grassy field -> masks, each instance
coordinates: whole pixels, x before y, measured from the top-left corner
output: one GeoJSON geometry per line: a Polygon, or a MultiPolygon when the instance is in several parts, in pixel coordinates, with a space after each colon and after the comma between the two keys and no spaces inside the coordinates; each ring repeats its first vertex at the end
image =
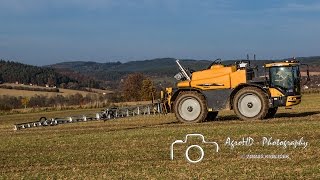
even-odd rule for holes
{"type": "MultiPolygon", "coordinates": [[[[49,96],[53,96],[60,95],[66,96],[78,93],[83,95],[84,96],[88,95],[86,94],[98,93],[102,94],[103,93],[109,93],[113,91],[94,89],[92,89],[93,92],[84,91],[68,89],[59,88],[59,92],[52,92],[36,91],[20,90],[12,89],[8,89],[0,88],[0,95],[18,96],[22,96],[25,97],[25,96],[29,97],[37,95],[49,96]]],[[[37,88],[44,88],[46,87],[36,86],[23,85],[24,87],[37,88]]],[[[21,85],[17,85],[9,83],[5,83],[4,85],[13,86],[23,86],[21,85]]]]}
{"type": "MultiPolygon", "coordinates": [[[[53,117],[62,117],[77,114],[85,114],[98,111],[96,110],[81,110],[24,114],[0,116],[0,179],[6,178],[11,179],[31,178],[68,179],[103,179],[230,179],[320,179],[320,95],[304,95],[302,104],[291,109],[280,109],[275,118],[262,121],[239,121],[231,111],[221,112],[217,121],[208,122],[197,124],[182,124],[175,121],[174,115],[162,115],[128,118],[103,122],[90,122],[70,124],[49,127],[29,129],[13,132],[13,124],[37,119],[42,116],[53,117]],[[201,162],[194,164],[187,162],[183,156],[187,146],[183,145],[175,147],[175,160],[170,160],[170,144],[178,139],[183,139],[187,133],[200,133],[204,135],[207,141],[216,141],[220,147],[219,153],[213,153],[208,145],[203,145],[205,152],[204,158],[201,162]],[[262,137],[270,137],[283,140],[298,140],[302,137],[308,144],[307,148],[300,147],[262,146],[261,141],[262,137]],[[237,140],[248,137],[254,138],[255,143],[251,146],[236,146],[233,150],[225,144],[227,137],[237,140]],[[284,159],[266,158],[245,158],[244,155],[285,155],[289,157],[284,159]]],[[[191,139],[188,144],[195,143],[202,145],[198,139],[191,139]]],[[[190,151],[191,158],[197,158],[197,152],[190,151]]]]}

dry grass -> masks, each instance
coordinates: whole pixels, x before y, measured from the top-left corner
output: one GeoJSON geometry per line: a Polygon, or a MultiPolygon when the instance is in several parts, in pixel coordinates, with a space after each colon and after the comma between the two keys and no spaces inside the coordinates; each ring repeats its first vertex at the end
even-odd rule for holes
{"type": "MultiPolygon", "coordinates": [[[[61,92],[52,92],[34,91],[22,90],[10,89],[6,89],[0,88],[0,95],[18,96],[29,97],[37,95],[42,95],[50,97],[52,96],[61,95],[66,96],[78,93],[84,95],[82,96],[86,96],[87,94],[91,94],[100,93],[98,94],[106,93],[110,93],[111,91],[106,90],[92,89],[93,92],[81,91],[77,90],[65,89],[59,88],[59,91],[61,92]]],[[[33,88],[35,87],[40,88],[44,88],[46,87],[35,86],[23,85],[19,85],[6,83],[3,85],[14,86],[21,86],[33,88]]]]}
{"type": "Polygon", "coordinates": [[[84,110],[53,112],[0,116],[0,170],[1,178],[16,179],[26,178],[31,179],[42,179],[46,178],[55,179],[103,179],[235,179],[320,179],[320,99],[319,95],[304,95],[302,104],[290,110],[281,109],[274,119],[263,121],[239,121],[230,110],[221,112],[217,121],[197,124],[185,124],[177,123],[173,115],[152,116],[128,118],[103,122],[93,122],[69,124],[52,127],[38,128],[13,132],[13,123],[29,121],[44,116],[53,117],[57,116],[62,117],[77,114],[87,114],[98,110],[84,110]],[[169,157],[170,144],[175,140],[184,138],[187,133],[202,133],[208,140],[217,141],[222,149],[216,154],[206,155],[202,162],[195,164],[188,163],[182,156],[183,146],[177,149],[175,160],[171,161],[169,157]],[[237,147],[232,150],[223,144],[227,137],[238,139],[249,136],[259,141],[263,136],[291,140],[303,137],[310,144],[306,149],[298,148],[263,147],[259,144],[248,147],[237,147]],[[291,159],[247,159],[240,157],[247,154],[288,154],[291,159]]]}
{"type": "Polygon", "coordinates": [[[84,96],[91,93],[92,92],[81,91],[65,89],[60,89],[59,88],[60,92],[52,92],[34,91],[21,90],[9,89],[4,89],[0,88],[0,95],[18,96],[29,97],[31,97],[37,95],[41,95],[50,97],[53,96],[60,95],[67,96],[73,94],[79,93],[83,95],[84,96]]]}

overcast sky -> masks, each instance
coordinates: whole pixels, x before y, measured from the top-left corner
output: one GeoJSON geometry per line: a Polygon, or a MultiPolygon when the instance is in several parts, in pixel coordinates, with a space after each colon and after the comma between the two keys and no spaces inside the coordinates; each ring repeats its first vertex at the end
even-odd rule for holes
{"type": "Polygon", "coordinates": [[[257,54],[257,58],[270,59],[284,58],[296,56],[308,56],[319,55],[320,31],[320,1],[310,0],[296,1],[286,0],[168,0],[0,0],[0,59],[19,61],[23,63],[38,65],[50,64],[65,61],[73,61],[77,60],[102,62],[140,60],[161,57],[168,57],[202,59],[234,59],[245,58],[247,53],[257,54]]]}

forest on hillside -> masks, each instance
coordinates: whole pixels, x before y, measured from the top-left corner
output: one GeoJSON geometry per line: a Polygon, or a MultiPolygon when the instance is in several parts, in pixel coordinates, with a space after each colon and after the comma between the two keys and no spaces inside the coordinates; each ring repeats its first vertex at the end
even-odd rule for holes
{"type": "MultiPolygon", "coordinates": [[[[109,89],[113,90],[118,89],[122,81],[129,75],[135,73],[141,73],[153,80],[156,86],[170,86],[174,85],[175,81],[173,77],[179,70],[174,58],[158,58],[155,59],[139,61],[121,62],[104,62],[106,63],[80,61],[64,62],[41,67],[22,64],[17,62],[0,60],[0,82],[8,82],[13,83],[18,82],[24,84],[33,84],[43,86],[47,84],[51,86],[56,86],[62,88],[77,89],[92,88],[109,89]]],[[[194,70],[206,69],[214,60],[201,60],[183,59],[179,62],[185,67],[194,70]]],[[[315,72],[320,72],[320,56],[315,56],[313,57],[301,57],[295,58],[305,64],[309,64],[310,71],[315,72]]],[[[261,71],[263,65],[267,63],[275,62],[275,60],[257,60],[251,61],[251,65],[258,67],[261,71]]],[[[222,64],[226,65],[233,64],[239,60],[223,60],[222,64]]],[[[314,84],[318,83],[318,77],[314,77],[313,79],[317,79],[314,84]]],[[[305,67],[301,70],[306,71],[305,67]]]]}
{"type": "Polygon", "coordinates": [[[100,84],[92,78],[85,78],[85,77],[75,73],[71,73],[67,75],[62,74],[56,71],[55,69],[47,67],[41,67],[23,64],[18,62],[0,60],[0,82],[6,83],[30,84],[40,86],[45,86],[47,85],[51,87],[57,86],[55,87],[74,89],[80,89],[86,87],[96,88],[100,88],[100,84]]]}

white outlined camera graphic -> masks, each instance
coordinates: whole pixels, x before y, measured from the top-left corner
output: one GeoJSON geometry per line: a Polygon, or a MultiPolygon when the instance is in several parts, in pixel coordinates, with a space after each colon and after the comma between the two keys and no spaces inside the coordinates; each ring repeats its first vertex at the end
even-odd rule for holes
{"type": "MultiPolygon", "coordinates": [[[[197,163],[201,161],[204,157],[204,152],[203,148],[199,145],[194,144],[187,147],[187,148],[185,152],[185,158],[186,158],[188,162],[193,163],[197,163]],[[194,149],[193,148],[197,149],[200,151],[200,155],[199,159],[195,160],[193,160],[189,157],[189,153],[190,149],[194,149]]],[[[185,140],[177,140],[172,143],[170,149],[170,157],[172,161],[174,158],[174,145],[177,144],[183,144],[187,143],[188,136],[189,137],[200,137],[202,141],[201,143],[206,144],[212,144],[214,148],[215,152],[217,152],[219,151],[219,147],[218,143],[214,142],[206,142],[204,136],[201,134],[188,134],[185,136],[185,140]]]]}

